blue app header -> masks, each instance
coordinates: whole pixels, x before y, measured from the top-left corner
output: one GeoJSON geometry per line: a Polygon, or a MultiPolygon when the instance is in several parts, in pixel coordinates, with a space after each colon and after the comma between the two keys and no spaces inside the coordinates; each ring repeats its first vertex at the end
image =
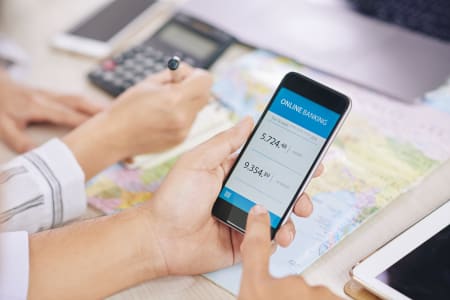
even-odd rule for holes
{"type": "Polygon", "coordinates": [[[328,138],[340,116],[339,114],[320,105],[288,89],[283,87],[279,91],[271,105],[269,111],[278,115],[312,132],[324,138],[328,138]]]}

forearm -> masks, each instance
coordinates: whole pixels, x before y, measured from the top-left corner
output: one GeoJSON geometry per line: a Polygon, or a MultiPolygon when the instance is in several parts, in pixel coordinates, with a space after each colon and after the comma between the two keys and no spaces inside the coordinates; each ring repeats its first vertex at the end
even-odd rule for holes
{"type": "Polygon", "coordinates": [[[62,228],[36,234],[30,237],[30,274],[29,299],[99,299],[144,281],[164,275],[165,265],[152,233],[144,223],[140,211],[133,209],[120,214],[81,222],[62,228]]]}
{"type": "Polygon", "coordinates": [[[107,167],[126,157],[125,145],[122,146],[118,141],[120,138],[120,132],[116,129],[118,124],[111,124],[108,120],[108,115],[105,113],[101,113],[74,130],[62,139],[62,140],[71,150],[84,172],[86,180],[88,180],[107,167]]]}

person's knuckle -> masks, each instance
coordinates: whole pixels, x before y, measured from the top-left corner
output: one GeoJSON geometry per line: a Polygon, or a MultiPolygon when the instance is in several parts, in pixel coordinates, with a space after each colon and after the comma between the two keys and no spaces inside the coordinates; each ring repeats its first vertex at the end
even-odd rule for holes
{"type": "Polygon", "coordinates": [[[24,104],[28,106],[34,105],[38,105],[39,103],[39,98],[32,94],[26,94],[23,98],[24,104]]]}

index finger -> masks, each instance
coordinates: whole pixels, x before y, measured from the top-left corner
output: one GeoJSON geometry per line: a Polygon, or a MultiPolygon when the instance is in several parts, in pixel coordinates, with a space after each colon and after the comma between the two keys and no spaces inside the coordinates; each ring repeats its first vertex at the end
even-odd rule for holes
{"type": "Polygon", "coordinates": [[[246,230],[241,248],[241,252],[243,265],[243,278],[260,278],[269,276],[269,261],[271,253],[270,218],[267,209],[259,205],[253,207],[248,215],[246,230]]]}
{"type": "Polygon", "coordinates": [[[212,77],[210,73],[204,70],[200,69],[194,69],[192,73],[188,75],[185,79],[177,83],[172,84],[176,90],[177,88],[183,99],[192,99],[201,98],[201,97],[209,94],[212,84],[212,77]]]}

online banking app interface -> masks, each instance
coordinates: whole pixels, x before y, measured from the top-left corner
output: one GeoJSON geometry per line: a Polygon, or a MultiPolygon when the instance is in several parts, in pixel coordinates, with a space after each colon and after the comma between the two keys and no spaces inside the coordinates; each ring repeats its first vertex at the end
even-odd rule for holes
{"type": "Polygon", "coordinates": [[[220,198],[247,212],[256,204],[261,204],[269,210],[272,228],[276,228],[286,210],[323,146],[335,127],[340,115],[286,88],[282,87],[279,91],[262,121],[256,131],[246,149],[220,193],[220,198]]]}

